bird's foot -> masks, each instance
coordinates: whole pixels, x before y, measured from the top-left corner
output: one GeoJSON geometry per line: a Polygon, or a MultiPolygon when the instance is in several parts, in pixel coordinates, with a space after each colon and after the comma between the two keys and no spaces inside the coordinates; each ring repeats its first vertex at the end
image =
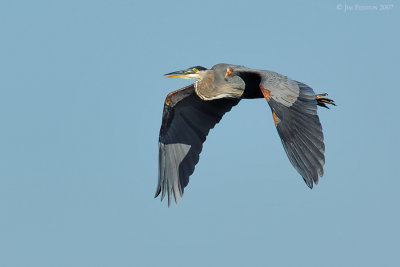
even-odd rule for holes
{"type": "Polygon", "coordinates": [[[318,94],[316,95],[317,105],[324,107],[328,109],[330,108],[325,104],[330,104],[336,106],[335,102],[334,101],[334,100],[324,97],[327,96],[327,93],[322,93],[324,94],[318,94]]]}

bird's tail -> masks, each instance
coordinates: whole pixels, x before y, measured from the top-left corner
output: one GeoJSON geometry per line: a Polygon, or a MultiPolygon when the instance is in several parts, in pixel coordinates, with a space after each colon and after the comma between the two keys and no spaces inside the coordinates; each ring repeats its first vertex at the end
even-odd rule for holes
{"type": "Polygon", "coordinates": [[[328,109],[330,108],[325,104],[328,104],[336,106],[335,102],[334,101],[334,100],[324,97],[327,96],[327,93],[322,93],[324,94],[318,94],[316,95],[317,105],[321,106],[328,109]]]}

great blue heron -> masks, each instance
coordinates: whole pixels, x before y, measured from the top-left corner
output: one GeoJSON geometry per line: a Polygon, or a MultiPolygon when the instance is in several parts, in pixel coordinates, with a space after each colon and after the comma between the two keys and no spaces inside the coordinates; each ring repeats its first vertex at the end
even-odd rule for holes
{"type": "Polygon", "coordinates": [[[333,100],[326,98],[326,94],[315,95],[313,90],[307,85],[271,71],[250,69],[243,66],[226,64],[218,64],[209,69],[199,66],[192,67],[182,71],[178,71],[166,74],[166,78],[197,79],[193,84],[168,94],[165,101],[159,138],[159,172],[158,183],[155,198],[161,193],[161,201],[168,194],[168,205],[170,205],[172,194],[177,203],[178,193],[182,196],[185,188],[189,181],[189,177],[194,171],[195,166],[198,162],[202,146],[210,129],[214,127],[228,111],[242,99],[262,98],[266,99],[272,111],[272,117],[290,162],[303,178],[309,188],[318,183],[319,176],[323,176],[323,166],[325,162],[324,152],[325,148],[321,124],[317,112],[317,105],[328,108],[325,103],[335,105],[333,100]]]}

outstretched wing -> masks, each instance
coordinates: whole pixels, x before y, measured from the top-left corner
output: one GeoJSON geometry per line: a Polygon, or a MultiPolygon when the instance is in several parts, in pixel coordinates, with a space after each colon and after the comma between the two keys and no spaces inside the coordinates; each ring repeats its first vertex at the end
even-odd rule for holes
{"type": "Polygon", "coordinates": [[[318,184],[319,176],[323,177],[323,166],[325,162],[324,152],[325,148],[322,127],[317,112],[317,102],[315,94],[313,90],[305,84],[294,81],[284,76],[271,72],[263,72],[260,88],[264,96],[267,100],[271,108],[274,122],[285,150],[290,161],[294,167],[301,175],[308,186],[312,189],[313,183],[318,184]]]}
{"type": "Polygon", "coordinates": [[[199,155],[202,149],[202,145],[205,140],[208,133],[221,119],[223,115],[239,102],[239,100],[229,99],[220,99],[208,101],[201,100],[194,91],[194,86],[192,85],[173,92],[168,95],[165,101],[163,113],[162,124],[159,137],[159,175],[157,189],[155,195],[156,198],[161,192],[161,201],[167,192],[168,198],[168,205],[170,205],[172,193],[176,203],[178,193],[182,196],[183,192],[189,181],[189,176],[193,173],[195,166],[199,160],[199,155]]]}
{"type": "MultiPolygon", "coordinates": [[[[274,122],[285,150],[290,161],[294,167],[301,175],[308,186],[312,189],[313,183],[318,184],[319,176],[323,176],[323,166],[325,162],[324,151],[325,151],[324,140],[322,129],[317,112],[317,102],[316,97],[312,89],[305,84],[292,80],[287,77],[274,72],[254,70],[240,66],[234,69],[237,74],[243,78],[246,84],[252,84],[252,81],[259,80],[259,88],[248,88],[253,92],[260,89],[264,97],[268,102],[271,108],[274,122]]],[[[254,83],[251,87],[258,87],[254,83]]]]}

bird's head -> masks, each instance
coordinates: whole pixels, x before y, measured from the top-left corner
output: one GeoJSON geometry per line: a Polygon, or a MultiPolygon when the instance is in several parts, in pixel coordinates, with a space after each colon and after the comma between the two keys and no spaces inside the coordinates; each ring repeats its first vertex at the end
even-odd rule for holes
{"type": "Polygon", "coordinates": [[[177,71],[165,74],[165,78],[173,78],[192,79],[201,79],[203,75],[207,69],[201,66],[193,66],[195,67],[191,67],[185,70],[177,71]]]}

